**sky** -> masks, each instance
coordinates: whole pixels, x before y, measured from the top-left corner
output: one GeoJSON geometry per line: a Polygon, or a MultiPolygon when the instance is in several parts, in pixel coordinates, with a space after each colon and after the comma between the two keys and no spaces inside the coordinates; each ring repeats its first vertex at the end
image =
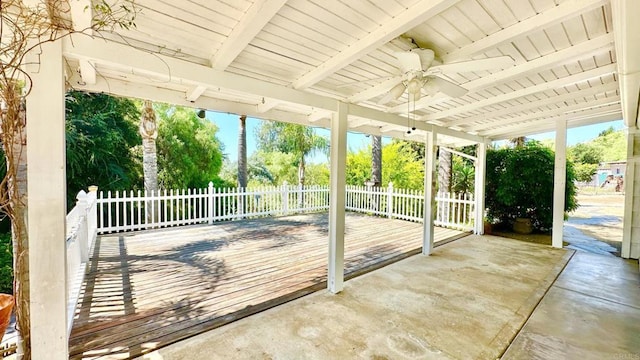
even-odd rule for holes
{"type": "MultiPolygon", "coordinates": [[[[216,124],[218,128],[217,137],[224,145],[224,152],[227,158],[232,162],[237,161],[237,149],[239,124],[238,115],[225,113],[206,111],[206,118],[216,124]]],[[[612,127],[616,130],[624,129],[623,121],[621,120],[575,128],[567,129],[567,145],[569,146],[595,138],[602,131],[612,127]]],[[[257,144],[255,134],[256,129],[263,120],[248,117],[246,121],[247,133],[247,151],[248,157],[257,150],[257,144]]],[[[362,133],[348,132],[347,141],[349,150],[355,151],[365,148],[370,145],[371,139],[362,133]]],[[[549,132],[526,137],[538,140],[555,139],[555,132],[549,132]]],[[[308,160],[312,163],[322,163],[327,161],[327,156],[321,153],[317,153],[308,160]]],[[[316,128],[317,134],[329,137],[331,132],[328,129],[316,128]]],[[[388,143],[391,139],[383,137],[383,144],[388,143]]]]}

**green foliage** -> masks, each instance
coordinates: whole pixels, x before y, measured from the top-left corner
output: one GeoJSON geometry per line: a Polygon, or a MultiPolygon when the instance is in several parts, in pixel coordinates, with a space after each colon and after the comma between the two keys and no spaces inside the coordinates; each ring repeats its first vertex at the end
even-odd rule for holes
{"type": "Polygon", "coordinates": [[[123,98],[118,98],[103,94],[91,94],[75,91],[67,93],[66,102],[66,129],[67,191],[70,204],[75,203],[75,195],[82,189],[86,190],[88,185],[96,185],[104,189],[135,189],[142,186],[142,180],[140,158],[130,150],[141,142],[138,130],[137,124],[140,113],[133,101],[123,98]]]}
{"type": "Polygon", "coordinates": [[[596,173],[598,165],[597,164],[581,163],[578,162],[574,164],[574,168],[576,176],[576,180],[580,182],[589,182],[593,180],[593,175],[596,173]]]}
{"type": "Polygon", "coordinates": [[[264,151],[271,152],[276,151],[289,154],[293,154],[295,158],[295,165],[305,157],[312,154],[315,151],[325,151],[328,147],[328,140],[324,137],[317,135],[311,127],[295,124],[272,121],[264,121],[256,130],[256,136],[261,147],[264,151]]]}
{"type": "Polygon", "coordinates": [[[475,179],[475,168],[473,164],[466,161],[461,157],[454,154],[453,158],[452,175],[452,191],[455,193],[470,193],[474,191],[475,179]]]}
{"type": "Polygon", "coordinates": [[[572,146],[567,149],[567,156],[571,161],[575,163],[590,164],[594,164],[596,165],[603,161],[603,153],[599,146],[596,146],[592,143],[579,143],[573,146],[572,146]]]}
{"type": "MultiPolygon", "coordinates": [[[[419,155],[414,149],[401,142],[393,142],[384,146],[382,150],[382,186],[388,186],[389,182],[393,182],[394,187],[398,188],[413,189],[423,189],[424,183],[424,164],[419,155]]],[[[371,148],[366,148],[356,152],[350,151],[347,157],[347,184],[354,185],[362,185],[370,179],[371,169],[371,148]]]]}
{"type": "Polygon", "coordinates": [[[12,244],[11,233],[0,233],[0,293],[13,294],[13,267],[12,244]]]}
{"type": "MultiPolygon", "coordinates": [[[[530,142],[524,146],[512,149],[508,148],[488,151],[487,156],[486,197],[486,205],[488,209],[487,218],[505,223],[511,223],[517,218],[531,218],[535,228],[542,230],[547,230],[551,228],[552,224],[554,165],[554,152],[550,149],[535,142],[530,142]]],[[[567,173],[565,205],[565,212],[577,209],[576,190],[574,183],[575,175],[571,161],[567,163],[567,173]]]]}
{"type": "Polygon", "coordinates": [[[222,145],[216,137],[217,127],[212,123],[206,120],[198,118],[193,109],[162,104],[153,104],[158,116],[158,137],[156,141],[158,157],[158,178],[160,186],[168,189],[191,188],[202,188],[207,187],[210,181],[221,182],[218,175],[222,166],[222,145]]]}

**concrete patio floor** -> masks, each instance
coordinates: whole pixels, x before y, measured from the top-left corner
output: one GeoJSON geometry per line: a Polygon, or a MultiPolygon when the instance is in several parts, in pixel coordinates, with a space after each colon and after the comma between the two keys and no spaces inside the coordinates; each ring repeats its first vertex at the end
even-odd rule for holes
{"type": "Polygon", "coordinates": [[[626,260],[615,257],[578,251],[550,289],[505,354],[503,359],[640,359],[640,279],[637,261],[626,260]]]}
{"type": "Polygon", "coordinates": [[[432,257],[414,256],[346,282],[344,291],[337,295],[321,291],[144,355],[143,359],[165,360],[182,359],[495,359],[500,357],[573,255],[574,250],[564,250],[491,236],[469,236],[436,248],[432,257]]]}

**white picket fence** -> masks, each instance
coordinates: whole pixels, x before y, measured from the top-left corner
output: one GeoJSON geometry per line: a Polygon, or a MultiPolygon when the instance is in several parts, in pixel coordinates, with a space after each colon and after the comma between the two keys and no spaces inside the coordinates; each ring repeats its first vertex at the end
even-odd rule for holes
{"type": "MultiPolygon", "coordinates": [[[[293,185],[253,188],[225,188],[217,189],[210,183],[208,189],[164,190],[152,193],[142,192],[101,192],[97,200],[98,210],[98,233],[129,231],[222,221],[272,216],[277,216],[324,211],[329,208],[329,188],[325,186],[298,187],[293,185]]],[[[423,222],[424,194],[420,191],[394,188],[391,184],[387,188],[356,186],[346,186],[346,210],[418,222],[423,222]]],[[[438,211],[435,221],[435,225],[464,230],[473,230],[474,201],[471,194],[462,195],[443,193],[439,193],[436,198],[438,211]]]]}
{"type": "Polygon", "coordinates": [[[84,278],[86,267],[89,260],[89,254],[96,238],[97,232],[97,209],[96,188],[92,188],[89,193],[82,191],[78,192],[76,206],[66,215],[66,227],[67,231],[66,240],[67,276],[67,334],[69,337],[70,334],[76,307],[84,278]]]}

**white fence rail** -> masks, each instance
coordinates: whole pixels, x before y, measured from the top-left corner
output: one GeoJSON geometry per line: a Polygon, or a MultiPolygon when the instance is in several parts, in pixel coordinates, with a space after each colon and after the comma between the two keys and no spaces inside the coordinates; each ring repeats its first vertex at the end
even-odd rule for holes
{"type": "MultiPolygon", "coordinates": [[[[325,186],[300,187],[289,185],[274,187],[246,188],[228,188],[216,189],[211,183],[207,189],[165,190],[152,193],[142,192],[101,192],[97,200],[98,210],[98,233],[129,231],[222,221],[323,211],[329,209],[329,188],[325,186]]],[[[422,222],[424,209],[424,196],[423,191],[396,189],[391,184],[386,188],[357,186],[346,186],[346,210],[418,222],[422,222]]],[[[439,193],[436,198],[438,208],[435,225],[470,231],[473,227],[474,202],[471,194],[462,195],[439,193]]]]}
{"type": "Polygon", "coordinates": [[[77,205],[66,215],[66,227],[67,231],[66,240],[67,274],[67,305],[68,309],[67,314],[67,335],[70,335],[73,319],[89,257],[89,253],[94,243],[97,233],[97,226],[96,189],[92,189],[88,194],[81,190],[77,196],[77,205]]]}

